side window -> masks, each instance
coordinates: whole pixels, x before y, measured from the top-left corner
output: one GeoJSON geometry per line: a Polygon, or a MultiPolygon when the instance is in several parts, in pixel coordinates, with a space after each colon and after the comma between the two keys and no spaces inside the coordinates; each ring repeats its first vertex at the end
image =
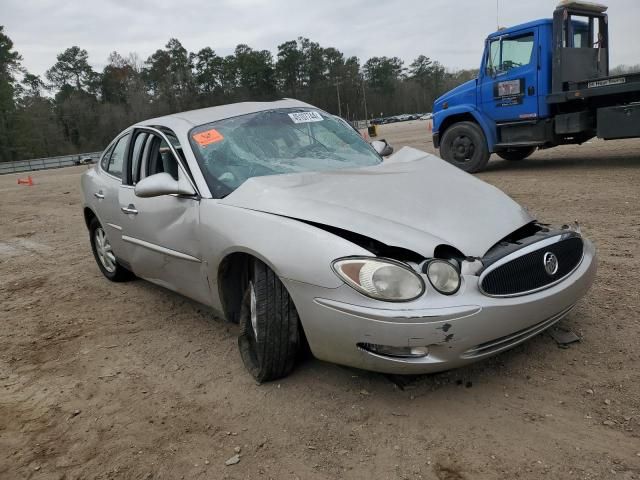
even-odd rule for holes
{"type": "Polygon", "coordinates": [[[119,178],[122,178],[122,172],[126,150],[128,142],[130,136],[131,135],[127,134],[120,139],[116,144],[113,149],[111,153],[108,165],[106,171],[110,174],[119,178]]]}
{"type": "Polygon", "coordinates": [[[534,34],[530,33],[525,35],[516,37],[510,37],[493,40],[490,45],[487,66],[488,73],[493,74],[505,73],[513,69],[527,65],[531,63],[534,44],[534,34]]]}
{"type": "Polygon", "coordinates": [[[113,147],[110,147],[104,154],[101,160],[101,168],[105,171],[107,171],[110,158],[113,151],[113,147]]]}
{"type": "Polygon", "coordinates": [[[176,180],[178,180],[178,162],[168,144],[164,139],[154,135],[153,137],[152,144],[149,150],[147,161],[147,175],[151,175],[164,172],[168,173],[176,180]]]}
{"type": "Polygon", "coordinates": [[[513,38],[506,38],[502,41],[501,64],[500,70],[506,72],[512,69],[530,64],[534,45],[534,35],[532,33],[524,36],[513,38]]]}
{"type": "Polygon", "coordinates": [[[136,135],[133,145],[132,153],[131,158],[131,176],[130,176],[132,184],[135,185],[140,179],[140,173],[141,159],[143,152],[144,147],[149,134],[145,132],[143,132],[136,135]]]}

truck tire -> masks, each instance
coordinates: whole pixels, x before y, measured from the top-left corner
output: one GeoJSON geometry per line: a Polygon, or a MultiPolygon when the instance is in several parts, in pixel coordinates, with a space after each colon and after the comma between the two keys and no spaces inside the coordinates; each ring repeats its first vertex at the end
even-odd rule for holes
{"type": "Polygon", "coordinates": [[[241,330],[238,340],[241,357],[246,368],[259,383],[285,377],[293,370],[300,348],[299,318],[295,306],[284,285],[273,271],[261,261],[253,259],[249,283],[244,293],[240,316],[240,326],[241,330]]]}
{"type": "Polygon", "coordinates": [[[496,150],[496,154],[505,160],[510,161],[519,161],[524,159],[528,157],[535,152],[537,147],[514,147],[506,149],[497,151],[496,150]]]}
{"type": "Polygon", "coordinates": [[[488,162],[490,157],[485,136],[481,128],[476,123],[465,121],[450,126],[445,132],[441,140],[440,151],[441,157],[445,160],[465,171],[471,173],[479,172],[484,169],[488,162]]]}

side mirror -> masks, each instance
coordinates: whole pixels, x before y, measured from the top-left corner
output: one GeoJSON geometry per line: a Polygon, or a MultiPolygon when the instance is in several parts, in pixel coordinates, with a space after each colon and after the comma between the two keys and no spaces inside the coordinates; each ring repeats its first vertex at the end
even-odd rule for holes
{"type": "Polygon", "coordinates": [[[189,183],[182,178],[176,180],[168,173],[163,172],[152,175],[141,180],[136,185],[134,191],[136,196],[144,198],[154,197],[173,194],[180,195],[195,195],[195,192],[189,183]]]}
{"type": "Polygon", "coordinates": [[[380,156],[384,157],[388,156],[392,154],[394,150],[392,146],[388,144],[386,140],[382,139],[383,140],[375,140],[371,142],[371,145],[374,149],[380,156]]]}

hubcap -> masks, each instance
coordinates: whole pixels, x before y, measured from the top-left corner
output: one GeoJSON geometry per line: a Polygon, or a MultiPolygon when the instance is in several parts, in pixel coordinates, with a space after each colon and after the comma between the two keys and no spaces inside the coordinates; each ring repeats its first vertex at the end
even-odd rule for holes
{"type": "Polygon", "coordinates": [[[97,227],[94,236],[96,252],[103,267],[110,273],[114,273],[116,269],[116,262],[115,255],[113,254],[111,245],[102,227],[97,227]]]}
{"type": "Polygon", "coordinates": [[[257,304],[255,291],[253,283],[251,281],[250,286],[250,304],[251,322],[255,337],[257,341],[258,332],[257,331],[257,308],[256,304],[257,304]]]}
{"type": "Polygon", "coordinates": [[[468,137],[464,135],[460,135],[453,140],[452,145],[452,150],[455,161],[464,162],[472,158],[475,150],[475,147],[472,140],[468,137]]]}

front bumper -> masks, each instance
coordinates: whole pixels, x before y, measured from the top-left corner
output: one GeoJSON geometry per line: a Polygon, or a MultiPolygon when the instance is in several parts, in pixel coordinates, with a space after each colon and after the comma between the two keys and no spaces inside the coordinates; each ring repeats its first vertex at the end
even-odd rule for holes
{"type": "Polygon", "coordinates": [[[439,132],[433,132],[432,137],[433,144],[434,148],[439,148],[440,146],[440,137],[439,132]]]}
{"type": "Polygon", "coordinates": [[[585,238],[583,259],[576,270],[559,283],[547,289],[532,294],[509,298],[491,298],[479,292],[477,276],[464,276],[461,290],[453,296],[440,295],[431,288],[420,299],[407,303],[389,303],[372,300],[359,294],[346,285],[333,289],[323,288],[304,283],[283,279],[294,301],[312,352],[319,359],[363,369],[394,374],[420,374],[452,369],[497,354],[527,340],[562,319],[586,293],[594,280],[596,269],[595,247],[585,238]],[[374,344],[401,347],[405,346],[428,347],[428,356],[418,358],[400,358],[380,355],[358,347],[358,344],[374,344]]]}

